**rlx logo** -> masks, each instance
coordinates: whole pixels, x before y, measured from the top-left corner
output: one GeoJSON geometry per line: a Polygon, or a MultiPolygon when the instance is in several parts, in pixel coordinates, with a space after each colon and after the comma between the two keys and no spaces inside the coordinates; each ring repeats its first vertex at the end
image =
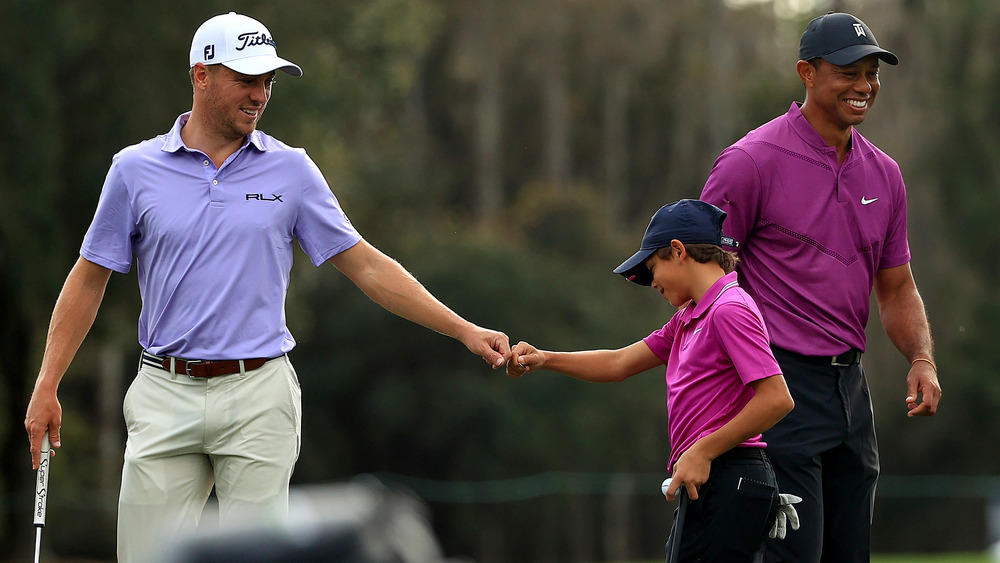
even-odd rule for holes
{"type": "Polygon", "coordinates": [[[282,195],[272,194],[271,193],[271,197],[267,197],[263,194],[253,194],[249,193],[244,195],[247,201],[251,200],[264,201],[274,201],[283,202],[282,195]]]}

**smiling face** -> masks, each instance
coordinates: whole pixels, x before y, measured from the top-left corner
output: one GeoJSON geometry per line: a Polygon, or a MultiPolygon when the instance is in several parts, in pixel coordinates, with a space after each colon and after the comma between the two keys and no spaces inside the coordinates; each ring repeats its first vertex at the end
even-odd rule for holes
{"type": "Polygon", "coordinates": [[[213,65],[206,67],[205,81],[202,87],[204,115],[209,121],[211,129],[219,138],[229,140],[242,139],[254,131],[270,97],[275,75],[274,71],[263,75],[245,75],[222,65],[213,65]]]}
{"type": "Polygon", "coordinates": [[[838,66],[821,59],[814,63],[800,60],[798,70],[807,90],[806,100],[802,108],[803,114],[810,116],[810,123],[818,119],[817,130],[828,128],[844,131],[863,122],[879,91],[879,60],[876,55],[872,55],[845,66],[838,66]]]}
{"type": "Polygon", "coordinates": [[[674,247],[673,243],[681,244],[675,240],[670,247],[661,249],[654,253],[645,261],[645,266],[651,271],[653,280],[651,286],[655,289],[672,305],[679,308],[692,299],[691,290],[682,271],[681,258],[683,247],[679,248],[674,247]],[[663,258],[664,254],[669,258],[663,258]]]}

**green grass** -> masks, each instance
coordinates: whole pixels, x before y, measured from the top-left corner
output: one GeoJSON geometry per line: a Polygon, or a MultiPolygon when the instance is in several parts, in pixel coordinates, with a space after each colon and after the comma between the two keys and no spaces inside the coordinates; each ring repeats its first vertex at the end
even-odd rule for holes
{"type": "MultiPolygon", "coordinates": [[[[871,559],[871,563],[997,563],[998,560],[990,558],[990,555],[982,553],[950,553],[948,554],[874,554],[871,559]]],[[[620,563],[662,563],[662,559],[644,562],[640,561],[626,562],[620,563]]]]}
{"type": "Polygon", "coordinates": [[[990,555],[981,553],[953,553],[949,554],[877,554],[872,556],[871,563],[993,563],[997,560],[992,559],[990,555]]]}

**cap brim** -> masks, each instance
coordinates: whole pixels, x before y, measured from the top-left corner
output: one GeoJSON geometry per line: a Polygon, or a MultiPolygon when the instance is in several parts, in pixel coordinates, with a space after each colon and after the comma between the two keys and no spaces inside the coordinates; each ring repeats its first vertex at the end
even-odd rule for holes
{"type": "Polygon", "coordinates": [[[233,70],[247,75],[256,76],[266,74],[276,70],[280,70],[294,77],[299,77],[303,74],[301,68],[291,62],[276,56],[268,56],[249,57],[222,63],[225,66],[233,70]]]}
{"type": "Polygon", "coordinates": [[[880,60],[892,65],[897,65],[899,61],[896,55],[882,48],[872,45],[853,45],[823,56],[823,59],[835,65],[842,66],[851,64],[861,59],[871,55],[877,55],[880,60]]]}
{"type": "Polygon", "coordinates": [[[650,286],[652,282],[652,274],[645,265],[645,261],[657,250],[641,250],[641,249],[615,269],[614,273],[620,274],[629,281],[646,286],[650,286]]]}

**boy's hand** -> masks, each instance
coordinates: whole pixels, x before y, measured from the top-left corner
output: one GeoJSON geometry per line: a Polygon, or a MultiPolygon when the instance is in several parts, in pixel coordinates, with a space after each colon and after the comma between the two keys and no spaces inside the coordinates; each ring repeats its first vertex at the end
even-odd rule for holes
{"type": "Polygon", "coordinates": [[[674,501],[677,489],[683,486],[687,489],[688,497],[693,501],[698,499],[698,489],[708,480],[711,466],[711,460],[704,456],[699,455],[696,444],[682,454],[674,464],[672,475],[672,481],[666,492],[667,501],[674,501]]]}
{"type": "Polygon", "coordinates": [[[530,371],[540,369],[544,364],[544,358],[542,353],[530,344],[523,341],[511,348],[511,357],[507,364],[507,373],[508,377],[517,378],[530,371]]]}

